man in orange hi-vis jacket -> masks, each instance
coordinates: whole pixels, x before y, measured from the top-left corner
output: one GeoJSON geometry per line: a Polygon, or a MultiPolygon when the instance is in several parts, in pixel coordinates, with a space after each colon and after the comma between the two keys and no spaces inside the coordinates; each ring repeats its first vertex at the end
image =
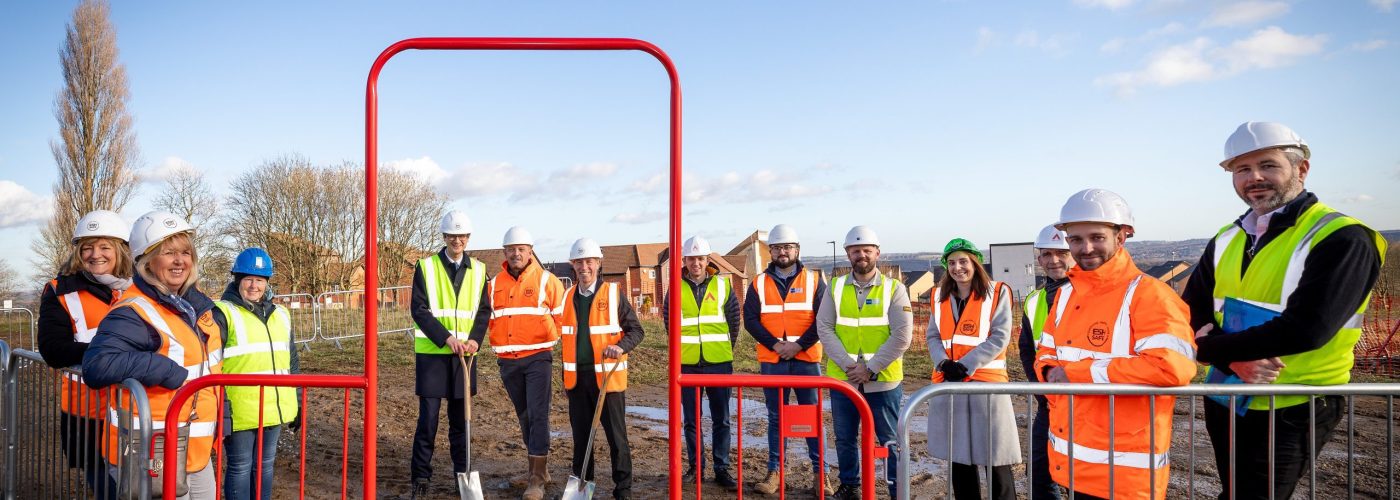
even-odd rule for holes
{"type": "MultiPolygon", "coordinates": [[[[1122,245],[1134,232],[1131,210],[1119,195],[1102,189],[1087,189],[1073,195],[1063,207],[1058,227],[1065,232],[1076,262],[1047,317],[1037,353],[1036,372],[1043,381],[1057,383],[1140,384],[1166,387],[1186,385],[1196,373],[1193,336],[1188,321],[1188,307],[1167,285],[1141,272],[1122,245]]],[[[1174,397],[1165,396],[1116,396],[1112,413],[1108,396],[1075,396],[1072,414],[1067,395],[1050,395],[1049,454],[1052,478],[1075,493],[1076,498],[1163,499],[1167,488],[1174,397]]]]}

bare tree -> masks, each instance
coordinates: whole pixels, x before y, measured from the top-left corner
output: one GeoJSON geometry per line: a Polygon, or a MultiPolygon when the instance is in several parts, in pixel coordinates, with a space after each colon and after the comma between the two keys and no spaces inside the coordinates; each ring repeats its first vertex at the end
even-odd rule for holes
{"type": "Polygon", "coordinates": [[[82,214],[96,209],[121,210],[137,186],[134,171],[139,156],[131,116],[125,107],[129,96],[124,65],[119,62],[115,30],[109,19],[109,5],[101,0],[85,0],[75,10],[59,57],[65,84],[55,101],[55,116],[59,123],[60,139],[49,143],[60,176],[54,190],[55,213],[39,238],[31,246],[37,255],[35,264],[41,275],[52,276],[69,250],[72,228],[82,214]]]}
{"type": "Polygon", "coordinates": [[[378,220],[379,236],[379,265],[380,283],[386,286],[409,285],[412,279],[413,267],[417,260],[436,249],[441,243],[438,223],[445,209],[447,199],[433,189],[431,185],[420,178],[403,172],[380,168],[378,178],[379,202],[378,220]]]}
{"type": "Polygon", "coordinates": [[[0,259],[0,300],[16,298],[21,286],[17,273],[5,260],[0,259]]]}
{"type": "Polygon", "coordinates": [[[193,168],[180,168],[168,180],[165,188],[154,201],[154,206],[182,217],[195,227],[194,244],[200,258],[199,263],[200,280],[199,289],[212,296],[218,297],[223,286],[228,280],[234,249],[226,242],[226,238],[218,218],[220,203],[207,184],[203,173],[193,168]]]}

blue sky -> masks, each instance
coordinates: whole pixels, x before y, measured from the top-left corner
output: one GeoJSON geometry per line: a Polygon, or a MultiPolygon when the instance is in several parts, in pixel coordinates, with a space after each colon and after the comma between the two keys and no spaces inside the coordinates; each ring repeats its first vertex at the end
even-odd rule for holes
{"type": "MultiPolygon", "coordinates": [[[[123,213],[130,221],[146,210],[172,168],[204,170],[216,192],[266,159],[297,152],[320,164],[363,160],[363,91],[368,68],[381,49],[399,39],[421,36],[599,36],[644,38],[668,52],[678,67],[684,99],[685,232],[707,235],[723,251],[754,230],[792,223],[817,255],[855,223],[878,230],[887,252],[935,250],[955,236],[982,244],[1031,240],[1070,194],[1085,187],[1107,187],[1125,196],[1135,210],[1140,239],[1206,238],[1245,209],[1218,165],[1224,140],[1243,120],[1270,120],[1288,123],[1311,143],[1315,157],[1307,185],[1326,202],[1381,229],[1400,229],[1400,55],[1400,8],[1395,0],[1304,1],[1064,0],[1041,2],[402,2],[118,2],[112,7],[147,181],[123,213]]],[[[664,240],[667,83],[660,66],[643,53],[412,52],[392,60],[381,77],[381,162],[427,177],[476,221],[474,248],[496,247],[507,226],[531,228],[545,260],[560,259],[571,240],[588,235],[605,244],[664,240]]],[[[23,270],[31,258],[29,244],[47,215],[55,171],[47,143],[58,136],[52,102],[61,85],[57,55],[74,2],[7,2],[0,10],[0,61],[5,81],[0,107],[0,258],[23,270]]]]}

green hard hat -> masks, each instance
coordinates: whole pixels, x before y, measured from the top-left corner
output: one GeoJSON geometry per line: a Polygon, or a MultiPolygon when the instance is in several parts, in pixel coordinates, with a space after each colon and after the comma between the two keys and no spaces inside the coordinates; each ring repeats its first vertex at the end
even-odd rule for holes
{"type": "Polygon", "coordinates": [[[948,262],[948,256],[953,253],[958,252],[966,252],[975,255],[980,263],[983,258],[983,254],[978,249],[975,244],[968,240],[963,238],[954,238],[945,245],[941,259],[942,264],[946,267],[948,262]]]}

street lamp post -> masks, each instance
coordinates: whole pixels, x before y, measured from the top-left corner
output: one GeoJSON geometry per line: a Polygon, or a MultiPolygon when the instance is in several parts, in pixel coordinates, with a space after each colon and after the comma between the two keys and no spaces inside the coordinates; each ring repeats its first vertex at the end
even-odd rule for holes
{"type": "Polygon", "coordinates": [[[832,248],[831,265],[831,274],[833,277],[835,273],[836,257],[836,241],[828,241],[832,248]]]}

